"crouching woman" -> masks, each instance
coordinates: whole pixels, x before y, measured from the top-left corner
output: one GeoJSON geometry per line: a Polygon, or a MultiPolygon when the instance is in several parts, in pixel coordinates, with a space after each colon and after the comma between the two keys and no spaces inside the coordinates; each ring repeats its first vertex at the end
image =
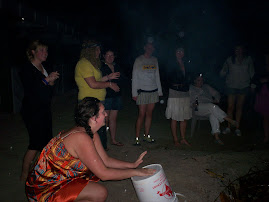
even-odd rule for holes
{"type": "Polygon", "coordinates": [[[107,189],[102,185],[96,182],[100,180],[120,180],[136,176],[145,176],[154,174],[155,169],[139,169],[137,168],[143,161],[146,152],[143,152],[136,161],[132,163],[118,160],[108,156],[103,147],[97,132],[99,128],[105,125],[105,118],[107,115],[103,105],[98,99],[90,97],[86,97],[78,104],[75,113],[75,118],[76,126],[59,134],[50,141],[44,148],[41,153],[37,162],[27,178],[26,185],[26,193],[29,201],[105,201],[108,194],[107,189]]]}

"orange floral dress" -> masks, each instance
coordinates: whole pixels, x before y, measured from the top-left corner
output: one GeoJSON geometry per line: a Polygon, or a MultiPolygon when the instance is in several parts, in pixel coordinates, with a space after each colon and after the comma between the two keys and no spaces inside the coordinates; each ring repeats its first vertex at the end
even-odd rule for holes
{"type": "Polygon", "coordinates": [[[56,202],[69,201],[74,201],[82,190],[88,183],[90,181],[99,181],[100,179],[93,174],[78,158],[74,158],[66,149],[63,143],[63,139],[66,137],[60,137],[61,133],[56,136],[57,137],[52,138],[50,142],[45,146],[40,155],[39,158],[32,171],[29,175],[26,182],[26,194],[29,201],[49,202],[50,201],[56,202]]]}

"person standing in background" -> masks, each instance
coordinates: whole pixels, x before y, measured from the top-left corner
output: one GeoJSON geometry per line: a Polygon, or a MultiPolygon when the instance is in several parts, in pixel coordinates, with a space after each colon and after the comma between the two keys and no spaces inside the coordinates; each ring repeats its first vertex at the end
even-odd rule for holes
{"type": "Polygon", "coordinates": [[[264,136],[263,143],[268,143],[269,141],[269,53],[264,54],[265,60],[265,64],[261,71],[258,72],[254,75],[252,83],[256,86],[255,91],[256,89],[256,93],[254,107],[255,111],[259,113],[262,117],[263,118],[263,122],[264,136]]]}
{"type": "MultiPolygon", "coordinates": [[[[104,104],[106,93],[106,88],[111,88],[114,92],[119,92],[119,87],[116,83],[109,81],[112,79],[118,79],[119,75],[118,73],[112,73],[109,75],[102,76],[101,67],[101,62],[100,58],[101,48],[100,50],[101,45],[95,40],[86,40],[82,45],[82,47],[80,55],[80,59],[77,63],[75,69],[75,80],[79,90],[78,95],[78,101],[80,102],[83,98],[88,97],[94,97],[98,99],[104,104]]],[[[103,147],[107,150],[107,143],[106,126],[102,126],[98,131],[103,147]]]]}
{"type": "Polygon", "coordinates": [[[20,180],[25,181],[28,175],[32,162],[36,156],[50,140],[53,137],[52,132],[52,119],[51,110],[52,88],[55,82],[55,80],[59,78],[59,72],[54,72],[48,73],[42,64],[42,63],[46,61],[48,56],[48,47],[43,43],[39,40],[34,40],[30,42],[30,43],[26,51],[28,62],[22,69],[21,76],[22,83],[24,88],[24,97],[22,102],[22,106],[21,113],[29,135],[29,144],[28,149],[25,153],[22,166],[22,170],[20,180]]]}
{"type": "MultiPolygon", "coordinates": [[[[236,128],[235,133],[237,136],[241,136],[240,123],[242,115],[243,105],[244,107],[245,98],[249,91],[250,82],[254,74],[254,66],[253,61],[251,57],[246,55],[244,46],[240,45],[235,46],[234,55],[228,58],[225,62],[220,72],[220,76],[226,76],[226,93],[228,97],[227,100],[228,105],[227,109],[227,113],[229,118],[233,119],[234,109],[235,111],[235,119],[238,124],[236,128]],[[235,108],[236,105],[236,110],[235,108]]],[[[226,127],[222,133],[227,134],[231,132],[231,125],[232,124],[228,123],[228,127],[226,127]]]]}
{"type": "Polygon", "coordinates": [[[190,101],[189,89],[190,81],[190,76],[188,72],[185,67],[183,59],[184,55],[184,49],[181,47],[176,48],[175,55],[176,57],[174,62],[169,66],[172,70],[169,75],[169,95],[167,103],[167,107],[165,113],[167,119],[171,119],[171,129],[175,147],[176,146],[180,146],[180,143],[189,146],[191,146],[185,138],[187,124],[187,120],[191,119],[192,115],[192,111],[190,101]],[[181,141],[179,142],[177,136],[177,122],[179,122],[180,126],[181,141]]]}
{"type": "MultiPolygon", "coordinates": [[[[120,142],[116,141],[117,118],[118,112],[118,111],[122,109],[122,100],[121,91],[117,92],[116,92],[110,88],[106,88],[106,96],[104,104],[105,108],[105,110],[108,116],[106,118],[106,125],[107,131],[110,131],[111,139],[111,144],[114,145],[118,146],[122,146],[124,145],[120,142]]],[[[115,56],[115,51],[112,49],[108,48],[104,50],[103,55],[104,60],[102,63],[101,71],[103,76],[108,76],[113,73],[119,74],[119,78],[117,79],[109,80],[115,83],[120,87],[121,78],[120,75],[120,70],[119,65],[118,65],[114,62],[115,56]]]]}
{"type": "Polygon", "coordinates": [[[157,58],[152,55],[155,49],[152,43],[147,42],[144,47],[144,54],[137,57],[135,61],[133,66],[132,79],[132,97],[138,106],[139,110],[138,119],[137,117],[135,133],[136,136],[134,145],[141,145],[139,137],[141,128],[143,123],[145,119],[143,140],[152,143],[156,141],[149,135],[152,119],[152,115],[155,105],[159,100],[159,96],[163,96],[162,90],[159,73],[159,69],[158,62],[157,58]]]}

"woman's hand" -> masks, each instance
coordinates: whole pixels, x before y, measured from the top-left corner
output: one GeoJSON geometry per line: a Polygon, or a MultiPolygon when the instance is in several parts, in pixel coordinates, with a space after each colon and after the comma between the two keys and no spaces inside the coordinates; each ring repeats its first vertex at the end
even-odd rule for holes
{"type": "Polygon", "coordinates": [[[173,84],[173,86],[181,88],[185,85],[183,84],[173,84]]]}
{"type": "Polygon", "coordinates": [[[194,104],[193,102],[192,107],[194,110],[197,106],[197,104],[195,103],[194,104]]]}
{"type": "Polygon", "coordinates": [[[134,163],[134,168],[136,168],[143,162],[143,158],[147,153],[147,151],[144,151],[138,158],[134,163]]]}
{"type": "Polygon", "coordinates": [[[140,168],[142,169],[137,169],[137,171],[138,171],[136,176],[146,176],[153,175],[156,171],[156,169],[140,168]]]}
{"type": "Polygon", "coordinates": [[[60,74],[56,71],[57,72],[52,72],[48,75],[47,80],[49,82],[53,82],[57,79],[58,79],[60,74]]]}
{"type": "Polygon", "coordinates": [[[109,80],[115,79],[119,79],[120,75],[120,72],[116,72],[109,74],[108,77],[109,80]]]}
{"type": "Polygon", "coordinates": [[[265,83],[268,82],[269,79],[267,78],[261,78],[260,81],[261,83],[265,83]]]}
{"type": "Polygon", "coordinates": [[[120,90],[119,86],[115,83],[111,82],[110,83],[109,87],[116,92],[119,92],[120,90]]]}

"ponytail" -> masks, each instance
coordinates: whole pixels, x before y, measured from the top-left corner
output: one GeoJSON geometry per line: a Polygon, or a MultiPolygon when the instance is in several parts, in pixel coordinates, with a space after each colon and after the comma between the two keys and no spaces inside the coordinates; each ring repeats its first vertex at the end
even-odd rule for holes
{"type": "Polygon", "coordinates": [[[89,125],[89,119],[93,117],[94,116],[98,115],[100,102],[97,98],[90,97],[86,97],[80,102],[78,104],[75,110],[75,121],[77,126],[85,128],[86,131],[88,135],[92,138],[93,138],[93,134],[90,126],[89,125]]]}

